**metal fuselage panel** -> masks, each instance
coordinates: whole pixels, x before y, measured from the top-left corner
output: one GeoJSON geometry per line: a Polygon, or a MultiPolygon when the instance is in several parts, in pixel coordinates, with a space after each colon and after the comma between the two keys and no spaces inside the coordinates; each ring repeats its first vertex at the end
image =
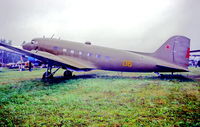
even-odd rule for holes
{"type": "Polygon", "coordinates": [[[156,66],[160,61],[162,64],[162,61],[150,56],[144,55],[137,53],[130,52],[122,50],[115,49],[98,46],[93,45],[89,45],[75,42],[61,40],[44,38],[40,38],[36,39],[33,39],[34,43],[35,41],[36,43],[34,48],[40,51],[42,51],[50,53],[54,55],[63,56],[68,56],[83,60],[88,61],[94,64],[96,68],[93,69],[96,69],[113,71],[134,72],[154,72],[163,71],[156,67],[156,66]]]}

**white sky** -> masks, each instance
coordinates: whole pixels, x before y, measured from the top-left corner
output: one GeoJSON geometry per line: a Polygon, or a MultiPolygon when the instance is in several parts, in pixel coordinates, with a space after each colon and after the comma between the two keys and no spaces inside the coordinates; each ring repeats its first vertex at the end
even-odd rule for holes
{"type": "Polygon", "coordinates": [[[191,38],[191,49],[200,49],[200,35],[199,37],[200,29],[200,0],[57,0],[59,1],[51,0],[0,0],[0,38],[12,40],[15,45],[19,45],[24,41],[30,41],[32,38],[45,36],[50,38],[54,33],[57,38],[61,37],[61,39],[82,42],[89,41],[93,44],[121,49],[133,50],[147,52],[152,52],[162,45],[168,38],[174,35],[183,35],[191,38]]]}

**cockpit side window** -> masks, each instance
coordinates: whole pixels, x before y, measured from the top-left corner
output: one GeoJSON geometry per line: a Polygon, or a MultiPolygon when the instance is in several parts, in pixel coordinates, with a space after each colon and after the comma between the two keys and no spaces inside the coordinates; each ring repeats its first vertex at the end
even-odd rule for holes
{"type": "Polygon", "coordinates": [[[33,41],[32,39],[31,44],[38,44],[38,41],[34,40],[33,41]]]}

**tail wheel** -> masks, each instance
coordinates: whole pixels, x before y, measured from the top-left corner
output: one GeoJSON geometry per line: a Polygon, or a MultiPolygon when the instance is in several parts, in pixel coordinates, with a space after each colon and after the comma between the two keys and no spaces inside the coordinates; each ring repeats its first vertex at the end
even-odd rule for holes
{"type": "Polygon", "coordinates": [[[53,77],[54,76],[50,73],[52,72],[45,72],[43,75],[42,79],[52,79],[53,77]]]}
{"type": "Polygon", "coordinates": [[[66,70],[63,75],[64,75],[64,78],[68,78],[72,77],[72,72],[68,70],[66,70]]]}

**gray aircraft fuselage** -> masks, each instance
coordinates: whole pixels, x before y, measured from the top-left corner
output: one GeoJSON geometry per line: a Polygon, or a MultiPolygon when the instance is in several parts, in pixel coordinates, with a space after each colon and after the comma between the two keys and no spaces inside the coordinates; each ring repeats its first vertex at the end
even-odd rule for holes
{"type": "Polygon", "coordinates": [[[37,39],[33,39],[31,43],[27,43],[23,45],[23,48],[27,50],[33,50],[47,52],[54,55],[59,56],[64,56],[71,57],[85,61],[89,61],[90,62],[97,68],[94,69],[105,70],[113,71],[132,72],[173,72],[177,71],[181,72],[186,70],[184,69],[180,69],[174,70],[170,68],[161,68],[157,65],[168,66],[175,68],[179,67],[181,66],[176,66],[173,62],[169,62],[165,60],[160,59],[149,53],[141,53],[122,50],[97,46],[89,44],[80,43],[56,39],[44,38],[35,38],[37,39]]]}

